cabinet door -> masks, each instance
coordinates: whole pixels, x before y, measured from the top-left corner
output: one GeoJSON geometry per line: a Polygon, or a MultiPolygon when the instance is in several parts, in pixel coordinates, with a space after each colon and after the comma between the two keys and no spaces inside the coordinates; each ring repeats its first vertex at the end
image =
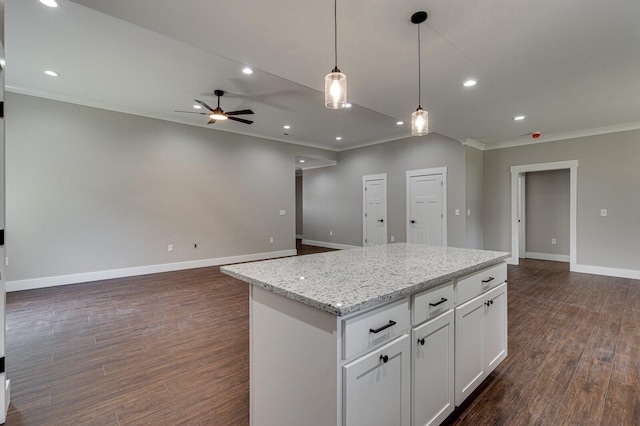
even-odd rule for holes
{"type": "Polygon", "coordinates": [[[454,400],[454,311],[450,310],[414,329],[412,334],[413,354],[413,365],[412,410],[414,426],[438,425],[443,422],[454,409],[455,405],[454,400]]]}
{"type": "Polygon", "coordinates": [[[507,354],[507,293],[506,288],[507,284],[505,283],[487,293],[484,298],[485,308],[485,343],[484,347],[485,355],[485,369],[487,374],[494,370],[499,363],[506,358],[507,354]]]}
{"type": "Polygon", "coordinates": [[[455,403],[458,407],[485,378],[484,333],[484,312],[485,308],[483,296],[479,296],[456,308],[455,317],[455,403]]]}
{"type": "Polygon", "coordinates": [[[387,426],[391,425],[404,426],[410,426],[410,338],[406,334],[376,350],[369,353],[343,367],[344,376],[344,424],[350,426],[387,426]]]}

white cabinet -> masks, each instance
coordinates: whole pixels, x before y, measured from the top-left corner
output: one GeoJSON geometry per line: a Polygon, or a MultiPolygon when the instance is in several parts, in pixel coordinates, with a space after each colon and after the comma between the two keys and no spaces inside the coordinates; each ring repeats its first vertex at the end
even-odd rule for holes
{"type": "Polygon", "coordinates": [[[450,308],[448,311],[433,319],[413,329],[412,334],[413,351],[412,366],[412,424],[416,426],[437,425],[443,422],[453,411],[455,407],[454,398],[454,311],[450,308]]]}
{"type": "Polygon", "coordinates": [[[410,345],[409,336],[405,335],[343,366],[344,388],[344,424],[351,426],[386,426],[390,425],[405,426],[410,426],[410,396],[411,388],[410,384],[411,376],[410,345]]]}
{"type": "Polygon", "coordinates": [[[489,291],[455,308],[455,399],[456,405],[460,405],[507,355],[507,284],[503,283],[489,291]]]}
{"type": "Polygon", "coordinates": [[[390,426],[414,426],[437,425],[443,422],[507,355],[507,322],[506,265],[501,263],[467,275],[453,277],[436,287],[407,295],[355,313],[339,316],[255,285],[250,286],[250,421],[252,426],[390,426]]]}

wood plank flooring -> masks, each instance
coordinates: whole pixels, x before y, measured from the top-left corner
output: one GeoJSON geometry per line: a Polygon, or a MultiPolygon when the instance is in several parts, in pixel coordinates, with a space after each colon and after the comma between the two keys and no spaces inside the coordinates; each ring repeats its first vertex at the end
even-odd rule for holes
{"type": "MultiPolygon", "coordinates": [[[[220,273],[215,267],[19,292],[7,293],[7,373],[12,382],[12,401],[6,425],[248,425],[248,285],[220,273]]],[[[446,421],[447,425],[640,425],[640,281],[570,273],[567,264],[528,260],[508,270],[509,356],[465,404],[446,421]]],[[[302,246],[309,253],[325,249],[302,246]]]]}

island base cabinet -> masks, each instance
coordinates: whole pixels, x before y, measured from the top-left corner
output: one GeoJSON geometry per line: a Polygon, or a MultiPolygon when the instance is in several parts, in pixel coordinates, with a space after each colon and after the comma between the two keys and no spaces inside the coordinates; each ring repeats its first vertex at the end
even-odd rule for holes
{"type": "Polygon", "coordinates": [[[453,411],[455,407],[454,398],[454,311],[450,310],[412,330],[412,338],[413,349],[412,420],[413,426],[435,426],[443,422],[453,411]]]}
{"type": "Polygon", "coordinates": [[[405,335],[343,366],[344,390],[344,425],[353,426],[410,426],[410,382],[411,378],[410,343],[409,336],[405,335]]]}
{"type": "Polygon", "coordinates": [[[455,308],[455,402],[458,407],[507,355],[507,285],[505,283],[455,308]]]}

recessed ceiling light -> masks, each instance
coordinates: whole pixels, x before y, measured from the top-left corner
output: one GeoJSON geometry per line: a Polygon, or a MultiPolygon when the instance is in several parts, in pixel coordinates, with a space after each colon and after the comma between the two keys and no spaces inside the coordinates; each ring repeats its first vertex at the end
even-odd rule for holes
{"type": "Polygon", "coordinates": [[[60,3],[57,2],[59,1],[53,0],[39,0],[41,4],[42,4],[49,7],[54,8],[60,7],[60,3]]]}
{"type": "Polygon", "coordinates": [[[523,115],[520,115],[513,117],[513,120],[517,121],[524,120],[525,118],[525,116],[523,115]]]}
{"type": "Polygon", "coordinates": [[[352,104],[347,102],[345,105],[345,108],[351,108],[352,106],[352,104]]]}
{"type": "Polygon", "coordinates": [[[477,84],[477,80],[470,79],[470,80],[465,81],[463,84],[464,87],[472,87],[476,85],[477,84]]]}
{"type": "Polygon", "coordinates": [[[402,121],[397,121],[396,124],[399,125],[399,126],[404,124],[404,122],[402,121]]]}
{"type": "Polygon", "coordinates": [[[343,139],[342,138],[341,136],[337,136],[336,139],[337,140],[339,141],[343,139]]]}
{"type": "Polygon", "coordinates": [[[284,127],[283,125],[284,129],[289,129],[292,127],[289,125],[284,125],[284,127]]]}
{"type": "Polygon", "coordinates": [[[198,104],[192,106],[194,107],[192,108],[197,109],[202,109],[202,106],[200,105],[196,105],[198,104]]]}
{"type": "Polygon", "coordinates": [[[249,67],[244,67],[242,70],[243,73],[247,75],[250,75],[254,73],[253,69],[249,67]]]}
{"type": "Polygon", "coordinates": [[[305,163],[305,160],[304,159],[300,159],[299,162],[300,163],[305,163]]]}
{"type": "Polygon", "coordinates": [[[44,73],[49,76],[56,77],[60,75],[56,72],[51,70],[45,70],[44,73]]]}

